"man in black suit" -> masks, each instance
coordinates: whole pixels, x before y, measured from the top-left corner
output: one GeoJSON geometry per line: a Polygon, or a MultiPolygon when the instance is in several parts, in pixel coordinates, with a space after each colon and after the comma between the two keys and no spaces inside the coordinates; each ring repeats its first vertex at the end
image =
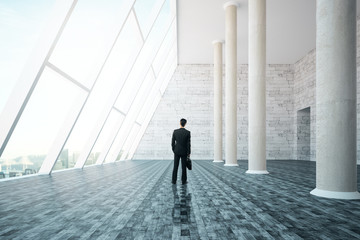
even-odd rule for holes
{"type": "Polygon", "coordinates": [[[172,137],[172,149],[174,153],[174,165],[172,179],[172,184],[176,184],[179,161],[181,157],[182,173],[182,174],[181,181],[182,179],[182,184],[186,184],[187,182],[186,166],[187,156],[189,156],[191,152],[191,140],[190,131],[186,130],[185,127],[186,123],[187,123],[186,119],[181,119],[180,122],[180,128],[175,130],[174,131],[172,137]]]}

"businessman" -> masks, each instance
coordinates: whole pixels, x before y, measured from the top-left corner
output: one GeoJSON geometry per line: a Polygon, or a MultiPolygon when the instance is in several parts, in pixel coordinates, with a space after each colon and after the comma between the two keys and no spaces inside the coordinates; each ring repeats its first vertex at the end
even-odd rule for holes
{"type": "Polygon", "coordinates": [[[187,156],[190,156],[191,150],[191,138],[190,131],[186,130],[185,127],[186,123],[187,123],[186,119],[181,119],[180,122],[180,128],[173,131],[172,140],[171,147],[172,145],[172,150],[174,153],[174,165],[172,179],[172,183],[176,185],[178,168],[180,159],[181,159],[182,173],[182,178],[181,176],[182,184],[186,184],[187,183],[187,179],[186,166],[187,156]]]}

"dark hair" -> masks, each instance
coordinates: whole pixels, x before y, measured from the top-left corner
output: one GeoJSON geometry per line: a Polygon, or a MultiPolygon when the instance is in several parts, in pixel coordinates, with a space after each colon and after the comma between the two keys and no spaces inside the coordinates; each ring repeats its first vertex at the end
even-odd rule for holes
{"type": "Polygon", "coordinates": [[[183,118],[180,120],[180,123],[183,128],[184,126],[185,128],[185,126],[187,122],[187,120],[183,118]]]}

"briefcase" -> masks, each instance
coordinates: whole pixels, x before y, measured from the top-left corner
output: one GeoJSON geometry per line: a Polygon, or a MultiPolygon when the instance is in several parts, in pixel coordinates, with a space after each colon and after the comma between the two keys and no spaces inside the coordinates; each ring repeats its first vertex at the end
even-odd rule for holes
{"type": "Polygon", "coordinates": [[[190,157],[191,156],[187,156],[186,167],[190,170],[192,170],[192,163],[190,157]]]}

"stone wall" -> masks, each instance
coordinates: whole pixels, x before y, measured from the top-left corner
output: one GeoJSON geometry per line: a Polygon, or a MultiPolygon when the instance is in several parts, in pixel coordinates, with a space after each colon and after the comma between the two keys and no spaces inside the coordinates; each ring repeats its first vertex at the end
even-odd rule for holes
{"type": "Polygon", "coordinates": [[[311,134],[310,127],[310,107],[297,111],[297,121],[296,125],[297,131],[297,153],[296,151],[297,160],[310,160],[311,158],[310,150],[311,150],[310,138],[311,134]]]}
{"type": "MultiPolygon", "coordinates": [[[[311,148],[310,152],[312,161],[316,161],[316,50],[314,49],[301,59],[294,64],[294,101],[295,113],[305,108],[310,107],[310,112],[311,120],[310,118],[311,130],[310,134],[311,140],[311,148]]],[[[359,165],[360,163],[360,16],[357,19],[357,147],[357,159],[359,165]]]]}
{"type": "MultiPolygon", "coordinates": [[[[170,147],[172,131],[179,126],[179,118],[185,118],[188,120],[187,129],[191,130],[192,138],[192,159],[213,159],[213,65],[181,65],[178,66],[150,123],[141,141],[133,159],[172,159],[173,155],[170,147]]],[[[293,81],[294,77],[292,65],[268,65],[267,71],[267,159],[293,159],[295,145],[293,88],[293,81]]],[[[238,159],[248,159],[248,65],[238,65],[238,110],[237,114],[238,118],[238,159]]]]}
{"type": "Polygon", "coordinates": [[[295,141],[295,136],[296,130],[294,126],[294,101],[293,97],[294,93],[294,73],[292,65],[269,65],[267,69],[266,87],[267,89],[267,113],[266,117],[267,123],[267,137],[266,141],[267,147],[267,159],[272,160],[279,159],[284,160],[294,159],[294,154],[296,150],[295,141]]]}
{"type": "MultiPolygon", "coordinates": [[[[179,119],[183,117],[189,119],[188,129],[192,131],[192,155],[194,159],[213,159],[213,65],[180,65],[177,69],[138,147],[134,159],[172,159],[170,144],[172,131],[177,128],[179,119]]],[[[304,152],[297,152],[298,145],[297,126],[297,120],[301,115],[303,109],[310,108],[310,160],[315,161],[316,156],[316,52],[315,48],[295,63],[290,65],[268,65],[267,72],[267,159],[302,159],[304,152]]],[[[248,151],[248,110],[247,106],[248,96],[248,65],[238,65],[238,159],[247,159],[248,151]]],[[[358,165],[360,163],[360,16],[357,21],[357,124],[358,165]]]]}
{"type": "MultiPolygon", "coordinates": [[[[315,161],[316,157],[316,98],[315,100],[316,94],[315,88],[316,86],[316,53],[315,49],[314,49],[301,59],[294,64],[294,102],[295,114],[301,113],[301,109],[310,108],[310,160],[315,161]]],[[[295,159],[301,159],[301,157],[296,156],[295,159]]],[[[297,119],[297,115],[294,119],[297,119]]],[[[300,136],[295,137],[299,138],[300,136]]],[[[296,125],[297,123],[293,123],[296,125]]]]}

